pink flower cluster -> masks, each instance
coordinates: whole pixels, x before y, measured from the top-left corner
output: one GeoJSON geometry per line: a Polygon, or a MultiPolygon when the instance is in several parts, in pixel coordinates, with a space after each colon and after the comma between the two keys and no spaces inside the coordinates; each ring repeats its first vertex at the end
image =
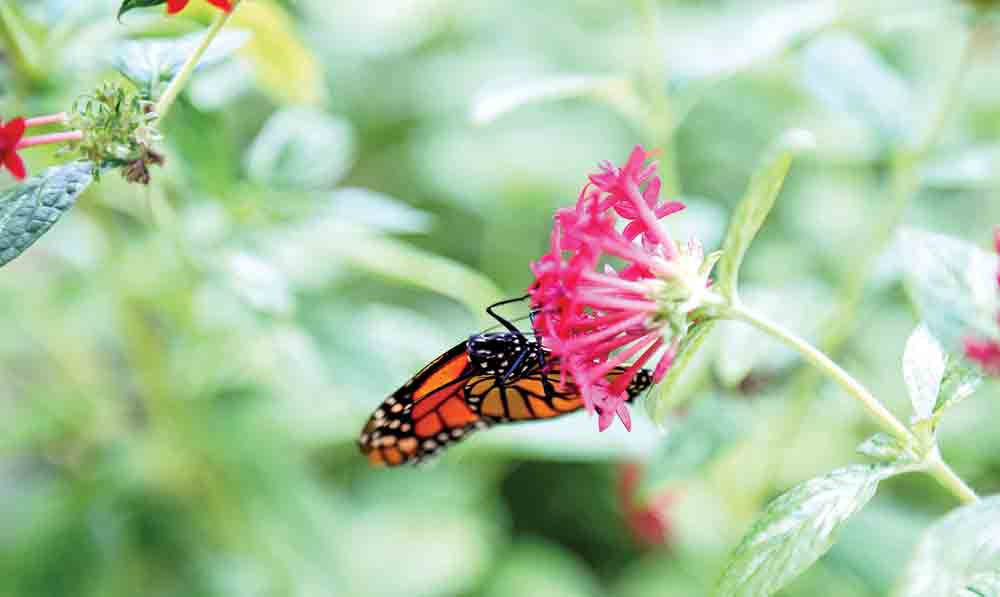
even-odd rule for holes
{"type": "Polygon", "coordinates": [[[646,163],[652,154],[637,146],[621,168],[603,162],[600,172],[590,176],[575,205],[556,211],[549,252],[532,264],[535,281],[529,290],[536,314],[535,330],[544,344],[559,360],[564,385],[568,379],[579,389],[588,411],[599,413],[599,428],[603,431],[618,417],[630,430],[630,418],[626,403],[626,389],[640,367],[659,358],[654,371],[654,383],[662,380],[676,353],[677,340],[668,343],[663,334],[668,323],[660,316],[664,281],[673,278],[681,254],[659,220],[684,208],[681,202],[660,200],[661,179],[656,175],[656,163],[646,163]],[[614,369],[631,361],[623,375],[613,376],[614,369]],[[620,271],[612,267],[608,260],[620,261],[620,271]]]}
{"type": "MultiPolygon", "coordinates": [[[[964,341],[964,350],[966,357],[978,363],[987,374],[994,376],[1000,376],[1000,343],[993,339],[980,339],[968,336],[964,341]]],[[[994,241],[995,249],[1000,255],[1000,228],[994,234],[994,241]]],[[[998,270],[996,281],[1000,289],[1000,270],[998,270]]],[[[997,316],[998,325],[1000,323],[1000,312],[997,316]]]]}

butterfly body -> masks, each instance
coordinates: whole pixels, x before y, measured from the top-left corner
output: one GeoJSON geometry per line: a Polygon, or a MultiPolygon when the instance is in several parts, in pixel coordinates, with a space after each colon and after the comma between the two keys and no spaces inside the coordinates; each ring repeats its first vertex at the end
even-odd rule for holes
{"type": "MultiPolygon", "coordinates": [[[[499,316],[507,331],[478,334],[444,352],[388,397],[372,415],[362,431],[358,445],[373,466],[391,466],[422,461],[473,432],[500,423],[543,420],[578,411],[584,402],[571,382],[564,385],[558,362],[533,338],[529,338],[499,316]]],[[[652,384],[651,375],[647,370],[639,370],[626,390],[631,401],[652,384]]],[[[609,380],[625,372],[622,366],[609,372],[609,380]]]]}

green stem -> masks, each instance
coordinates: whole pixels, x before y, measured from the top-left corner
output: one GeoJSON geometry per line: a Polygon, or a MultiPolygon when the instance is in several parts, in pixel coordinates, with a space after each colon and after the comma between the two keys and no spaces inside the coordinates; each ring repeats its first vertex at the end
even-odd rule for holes
{"type": "Polygon", "coordinates": [[[666,196],[677,196],[681,194],[674,144],[674,130],[676,123],[667,89],[669,80],[665,54],[659,39],[659,24],[657,4],[655,0],[637,0],[637,9],[640,19],[640,27],[643,41],[645,58],[642,62],[642,69],[639,74],[643,91],[641,95],[646,101],[647,107],[644,128],[650,145],[661,149],[660,161],[660,169],[662,173],[663,191],[666,196]]]}
{"type": "Polygon", "coordinates": [[[221,31],[235,12],[241,0],[234,0],[232,10],[220,12],[205,35],[201,43],[187,59],[155,105],[155,111],[161,119],[165,117],[170,108],[190,79],[201,59],[215,38],[221,31]]]}
{"type": "MultiPolygon", "coordinates": [[[[921,135],[908,145],[898,149],[892,159],[887,202],[878,217],[876,227],[865,243],[865,250],[860,253],[861,257],[842,282],[833,309],[821,320],[818,345],[823,352],[835,356],[850,338],[854,330],[853,322],[864,295],[865,287],[878,258],[892,239],[912,200],[919,190],[918,168],[927,155],[938,143],[950,114],[954,111],[965,76],[971,64],[980,40],[990,33],[985,25],[979,24],[970,32],[964,42],[958,62],[942,89],[937,105],[921,135]]],[[[810,397],[816,395],[821,378],[815,369],[807,368],[798,373],[792,383],[794,399],[778,433],[792,442],[797,436],[811,404],[810,397]]],[[[774,478],[782,465],[783,451],[776,450],[769,477],[774,478]]],[[[760,490],[769,491],[765,483],[760,490]]]]}
{"type": "Polygon", "coordinates": [[[944,487],[957,497],[961,502],[965,504],[977,502],[979,498],[975,492],[952,470],[950,466],[941,459],[939,455],[936,454],[929,459],[926,472],[932,476],[944,487]]]}
{"type": "Polygon", "coordinates": [[[905,442],[912,441],[912,433],[859,382],[823,353],[801,338],[770,319],[741,305],[737,304],[730,307],[728,313],[733,318],[747,323],[790,346],[802,355],[809,363],[832,379],[849,395],[857,400],[876,420],[883,428],[905,442]]]}
{"type": "MultiPolygon", "coordinates": [[[[794,349],[816,369],[832,379],[849,395],[858,401],[883,429],[897,437],[907,445],[914,445],[918,443],[912,433],[864,386],[822,352],[792,332],[764,316],[751,310],[740,304],[730,305],[727,311],[727,317],[750,324],[794,349]]],[[[964,503],[970,503],[978,500],[977,495],[941,458],[936,446],[931,449],[918,469],[926,472],[936,479],[940,484],[964,503]]]]}

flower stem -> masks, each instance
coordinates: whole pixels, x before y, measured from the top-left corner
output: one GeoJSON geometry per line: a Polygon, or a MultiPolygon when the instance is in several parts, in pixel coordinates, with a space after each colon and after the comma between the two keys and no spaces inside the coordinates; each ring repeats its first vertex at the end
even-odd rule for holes
{"type": "Polygon", "coordinates": [[[846,392],[860,403],[876,420],[884,429],[905,442],[912,440],[912,434],[900,421],[859,382],[823,353],[801,338],[780,325],[740,304],[730,306],[728,313],[732,318],[743,321],[755,327],[786,344],[801,354],[808,362],[831,378],[846,392]]]}
{"type": "Polygon", "coordinates": [[[71,131],[34,136],[22,139],[16,146],[16,150],[35,146],[52,144],[73,141],[77,141],[82,139],[84,135],[82,130],[71,131]]]}
{"type": "MultiPolygon", "coordinates": [[[[912,445],[917,442],[912,433],[863,385],[823,353],[801,338],[770,319],[739,304],[730,305],[727,313],[730,318],[742,321],[755,327],[790,346],[801,354],[809,363],[832,379],[863,406],[883,428],[907,444],[912,445]]],[[[935,445],[925,457],[923,464],[914,470],[923,470],[929,474],[963,503],[970,503],[978,500],[976,493],[943,461],[935,445]]]]}
{"type": "Polygon", "coordinates": [[[161,119],[165,117],[172,105],[176,100],[180,93],[189,81],[201,59],[213,41],[221,31],[235,12],[241,0],[234,0],[232,4],[232,10],[219,12],[203,39],[201,43],[187,59],[155,105],[155,111],[161,119]]]}
{"type": "Polygon", "coordinates": [[[957,497],[961,502],[965,504],[977,502],[979,498],[975,492],[952,470],[950,466],[941,459],[939,455],[934,455],[928,462],[926,472],[932,476],[944,487],[957,497]]]}

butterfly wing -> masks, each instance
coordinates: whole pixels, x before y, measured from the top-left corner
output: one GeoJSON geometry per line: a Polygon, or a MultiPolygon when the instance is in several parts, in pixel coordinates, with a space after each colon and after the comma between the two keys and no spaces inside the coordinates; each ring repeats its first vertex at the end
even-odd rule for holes
{"type": "MultiPolygon", "coordinates": [[[[496,422],[510,422],[548,419],[577,411],[585,405],[578,389],[569,380],[561,387],[561,373],[557,363],[543,369],[536,369],[516,379],[505,382],[495,377],[478,378],[470,381],[465,388],[465,399],[473,413],[496,422]]],[[[652,385],[652,379],[649,371],[640,368],[626,390],[630,402],[652,385]]],[[[626,371],[626,367],[616,367],[607,375],[608,381],[613,381],[626,371]]]]}
{"type": "Polygon", "coordinates": [[[461,439],[470,432],[489,424],[472,411],[465,402],[464,387],[479,378],[474,374],[468,357],[466,343],[462,342],[440,356],[418,373],[401,388],[388,397],[369,419],[359,439],[359,447],[373,465],[396,465],[420,461],[447,445],[461,439]]]}
{"type": "MultiPolygon", "coordinates": [[[[401,388],[386,399],[370,418],[363,430],[359,442],[360,449],[374,466],[391,466],[420,462],[447,446],[465,438],[468,434],[496,423],[544,420],[574,412],[583,407],[583,401],[577,388],[568,382],[560,388],[561,376],[558,363],[550,358],[546,366],[531,366],[516,377],[484,373],[469,358],[467,342],[463,342],[444,353],[423,369],[401,388]]],[[[640,369],[627,389],[629,401],[633,400],[652,384],[650,372],[640,369]]],[[[617,367],[607,375],[610,382],[626,372],[626,367],[617,367]]]]}

